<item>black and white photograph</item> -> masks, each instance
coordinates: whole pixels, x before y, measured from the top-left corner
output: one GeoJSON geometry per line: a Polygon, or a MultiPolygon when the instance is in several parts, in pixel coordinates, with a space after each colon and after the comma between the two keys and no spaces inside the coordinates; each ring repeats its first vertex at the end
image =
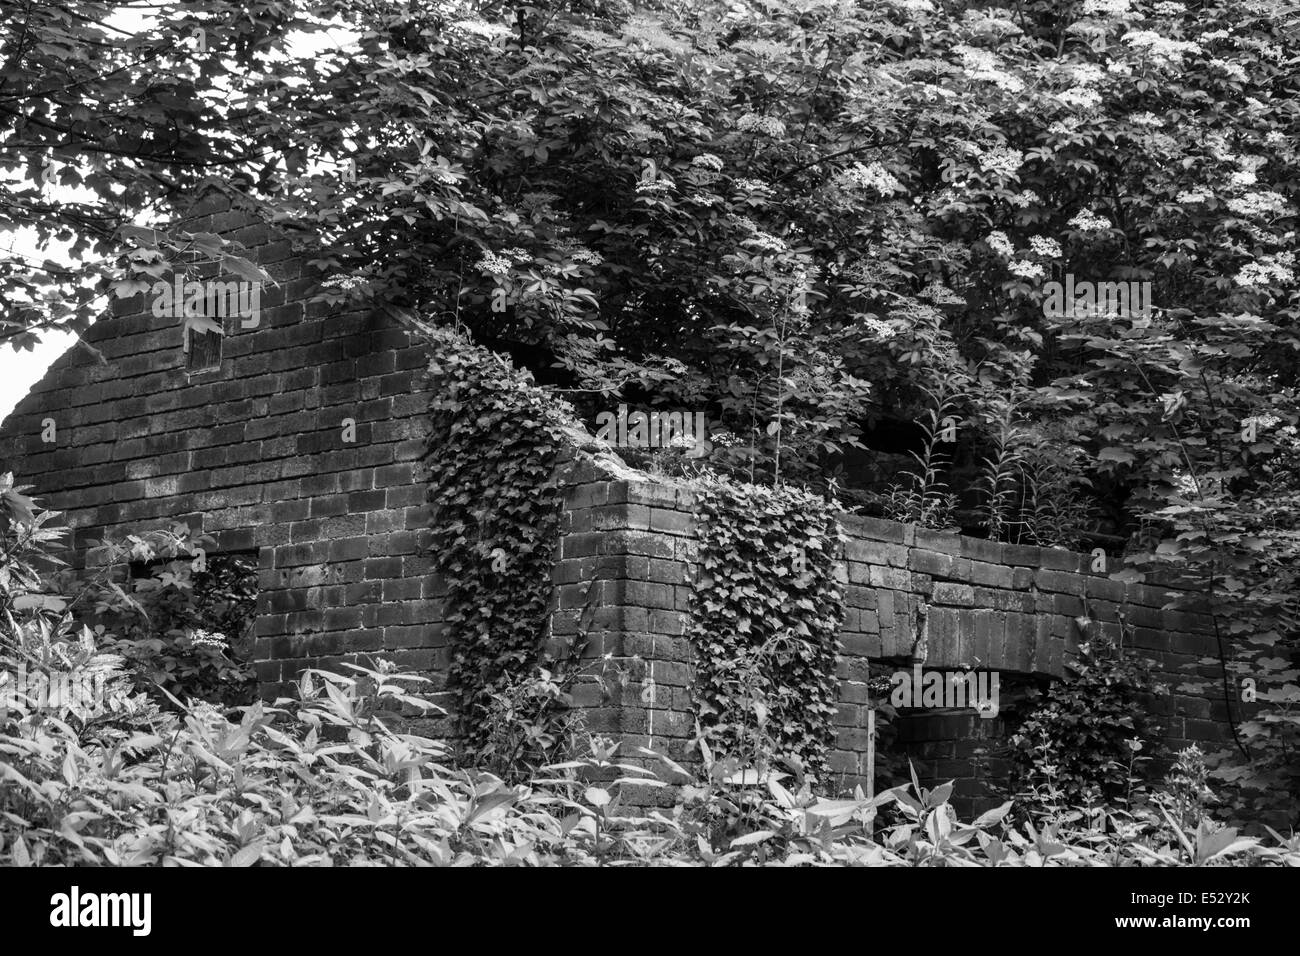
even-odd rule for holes
{"type": "MultiPolygon", "coordinates": [[[[183,943],[196,932],[184,900],[237,891],[317,902],[326,891],[427,906],[412,868],[617,870],[593,890],[616,895],[629,870],[869,868],[1023,872],[900,877],[885,912],[925,921],[950,893],[1001,908],[1014,898],[1056,933],[1237,943],[1286,919],[1272,874],[1300,863],[1300,6],[1285,0],[206,0],[0,1],[0,880],[17,932],[183,943]],[[250,871],[292,867],[303,880],[273,882],[250,871]]],[[[521,873],[509,892],[565,891],[521,873]]],[[[792,877],[800,909],[827,888],[792,877]]],[[[678,898],[740,886],[725,875],[678,898]]],[[[741,903],[752,929],[778,917],[741,903]]]]}

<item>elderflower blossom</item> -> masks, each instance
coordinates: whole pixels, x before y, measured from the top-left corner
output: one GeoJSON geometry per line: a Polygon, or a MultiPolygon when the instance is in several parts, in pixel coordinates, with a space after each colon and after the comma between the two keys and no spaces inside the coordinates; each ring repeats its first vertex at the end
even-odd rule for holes
{"type": "Polygon", "coordinates": [[[1250,217],[1274,214],[1279,215],[1290,211],[1290,207],[1283,196],[1276,192],[1264,190],[1246,193],[1227,201],[1228,208],[1235,213],[1244,217],[1250,217]]]}
{"type": "Polygon", "coordinates": [[[865,166],[859,162],[842,172],[839,177],[842,184],[849,187],[871,189],[883,196],[905,191],[903,185],[877,161],[865,166]]]}
{"type": "Polygon", "coordinates": [[[1221,70],[1225,73],[1232,79],[1243,83],[1247,82],[1248,77],[1244,69],[1240,63],[1215,58],[1209,61],[1211,65],[1221,70]]]}
{"type": "Polygon", "coordinates": [[[1007,92],[1020,92],[1024,87],[1023,81],[1002,69],[1002,62],[996,54],[967,44],[958,44],[952,50],[961,57],[963,70],[972,80],[992,83],[1007,92]]]}
{"type": "Polygon", "coordinates": [[[1130,114],[1128,117],[1129,122],[1136,125],[1151,127],[1158,127],[1163,125],[1163,121],[1153,113],[1148,111],[1146,112],[1130,114]]]}
{"type": "Polygon", "coordinates": [[[993,172],[1002,176],[1011,176],[1015,174],[1024,161],[1022,152],[1012,148],[999,146],[986,151],[981,151],[976,155],[980,166],[984,171],[993,172]]]}
{"type": "Polygon", "coordinates": [[[724,165],[722,160],[716,155],[709,153],[703,153],[694,157],[691,162],[691,165],[707,169],[716,172],[721,171],[724,165]]]}
{"type": "Polygon", "coordinates": [[[1279,131],[1273,130],[1266,135],[1264,141],[1266,145],[1273,146],[1281,146],[1287,144],[1287,137],[1279,131]]]}
{"type": "Polygon", "coordinates": [[[741,116],[737,122],[737,129],[743,132],[757,131],[774,138],[782,137],[786,131],[786,126],[782,121],[773,117],[762,116],[751,112],[741,116]]]}
{"type": "Polygon", "coordinates": [[[1085,232],[1102,231],[1112,228],[1111,223],[1106,219],[1087,209],[1081,211],[1067,223],[1076,229],[1085,232]]]}
{"type": "Polygon", "coordinates": [[[675,188],[676,185],[672,178],[660,172],[654,179],[643,179],[638,181],[636,188],[637,194],[649,194],[666,193],[675,188]]]}
{"type": "Polygon", "coordinates": [[[1057,241],[1048,237],[1038,236],[1032,236],[1029,241],[1033,253],[1044,258],[1058,258],[1062,256],[1062,251],[1061,247],[1057,241]]]}
{"type": "Polygon", "coordinates": [[[484,253],[477,265],[478,270],[488,275],[499,277],[508,274],[512,266],[511,262],[489,251],[484,253]]]}
{"type": "Polygon", "coordinates": [[[1042,279],[1045,274],[1044,270],[1041,264],[1027,260],[1020,260],[1009,265],[1009,270],[1014,274],[1029,279],[1042,279]]]}
{"type": "Polygon", "coordinates": [[[1221,29],[1212,31],[1205,32],[1199,35],[1198,41],[1202,43],[1206,43],[1229,38],[1231,34],[1226,30],[1221,29]]]}
{"type": "Polygon", "coordinates": [[[1130,0],[1085,0],[1082,10],[1084,16],[1110,16],[1119,17],[1132,14],[1130,0]]]}
{"type": "Polygon", "coordinates": [[[931,13],[935,11],[934,5],[928,0],[888,0],[891,6],[910,13],[931,13]]]}
{"type": "Polygon", "coordinates": [[[1105,73],[1101,67],[1093,63],[1079,63],[1071,65],[1070,72],[1071,78],[1076,86],[1094,86],[1100,83],[1105,77],[1105,73]]]}
{"type": "Polygon", "coordinates": [[[881,339],[889,339],[894,337],[899,332],[895,325],[889,322],[874,318],[865,318],[861,321],[866,330],[881,339]]]}
{"type": "Polygon", "coordinates": [[[1186,11],[1185,5],[1169,0],[1163,0],[1154,5],[1153,10],[1157,15],[1168,17],[1175,17],[1184,15],[1186,11]]]}
{"type": "Polygon", "coordinates": [[[340,289],[346,291],[350,290],[364,284],[364,280],[359,277],[352,275],[337,275],[326,279],[321,282],[322,286],[340,289]]]}
{"type": "Polygon", "coordinates": [[[598,266],[604,262],[603,258],[599,253],[586,249],[579,249],[571,254],[570,258],[573,262],[584,263],[593,266],[598,266]]]}
{"type": "Polygon", "coordinates": [[[1281,252],[1273,256],[1264,256],[1255,262],[1246,264],[1233,278],[1238,285],[1248,288],[1257,288],[1270,285],[1289,285],[1295,281],[1293,253],[1281,252]]]}
{"type": "Polygon", "coordinates": [[[1126,33],[1122,38],[1122,42],[1136,49],[1144,50],[1154,58],[1167,61],[1180,60],[1187,54],[1203,52],[1200,45],[1194,41],[1184,41],[1168,39],[1151,30],[1136,30],[1126,33]]]}
{"type": "Polygon", "coordinates": [[[734,180],[734,186],[740,190],[750,192],[771,193],[771,187],[767,184],[761,181],[747,178],[739,178],[734,180]]]}
{"type": "Polygon", "coordinates": [[[1075,87],[1056,94],[1056,98],[1065,105],[1086,110],[1098,107],[1102,99],[1101,95],[1095,90],[1084,87],[1075,87]]]}
{"type": "Polygon", "coordinates": [[[1282,419],[1279,416],[1269,413],[1261,415],[1251,416],[1242,420],[1242,427],[1253,425],[1260,431],[1269,429],[1281,423],[1282,419]]]}
{"type": "Polygon", "coordinates": [[[1248,168],[1237,171],[1231,174],[1229,178],[1229,183],[1233,188],[1240,189],[1256,184],[1257,180],[1257,175],[1253,169],[1248,168]]]}
{"type": "Polygon", "coordinates": [[[1213,194],[1207,190],[1198,187],[1197,189],[1188,191],[1182,191],[1177,195],[1176,200],[1179,204],[1188,205],[1198,204],[1212,198],[1213,194]]]}
{"type": "Polygon", "coordinates": [[[199,628],[191,630],[188,636],[195,646],[211,648],[217,650],[224,650],[229,646],[224,634],[199,628]]]}
{"type": "Polygon", "coordinates": [[[1026,208],[1033,204],[1041,202],[1041,199],[1035,191],[1031,189],[1027,189],[1014,196],[1008,197],[1007,202],[1013,206],[1020,208],[1026,208]]]}
{"type": "Polygon", "coordinates": [[[1004,231],[998,230],[991,233],[983,239],[993,252],[1003,259],[1010,259],[1014,254],[1014,247],[1004,231]]]}
{"type": "Polygon", "coordinates": [[[787,247],[785,242],[779,238],[761,230],[757,230],[748,238],[743,240],[743,244],[752,245],[761,251],[770,252],[784,252],[787,247]]]}

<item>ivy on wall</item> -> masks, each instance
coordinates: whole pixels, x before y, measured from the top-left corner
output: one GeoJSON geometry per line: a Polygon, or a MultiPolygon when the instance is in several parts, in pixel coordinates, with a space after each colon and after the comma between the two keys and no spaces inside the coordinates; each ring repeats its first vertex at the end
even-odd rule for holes
{"type": "Polygon", "coordinates": [[[751,768],[772,760],[793,760],[805,770],[825,775],[827,755],[833,745],[837,692],[835,668],[843,606],[835,569],[842,539],[833,504],[800,490],[709,482],[698,487],[699,571],[695,581],[691,641],[697,660],[695,688],[702,730],[711,747],[751,768]]]}
{"type": "Polygon", "coordinates": [[[472,755],[487,741],[492,695],[504,692],[513,681],[527,676],[540,659],[551,590],[551,573],[562,499],[553,478],[564,424],[572,412],[534,385],[528,372],[517,370],[501,357],[448,330],[432,330],[432,425],[425,459],[430,472],[428,499],[435,506],[432,518],[434,571],[445,581],[447,595],[443,618],[452,638],[450,684],[457,696],[456,721],[463,748],[472,755]]]}

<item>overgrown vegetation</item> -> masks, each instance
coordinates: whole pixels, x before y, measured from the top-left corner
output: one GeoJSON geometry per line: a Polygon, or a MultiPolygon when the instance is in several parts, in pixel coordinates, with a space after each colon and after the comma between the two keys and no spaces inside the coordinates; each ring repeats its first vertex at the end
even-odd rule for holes
{"type": "Polygon", "coordinates": [[[834,573],[842,544],[834,504],[799,490],[700,482],[696,487],[700,550],[698,576],[694,582],[691,641],[696,660],[696,692],[702,731],[716,749],[747,766],[761,766],[765,772],[769,760],[826,781],[826,756],[832,743],[838,686],[835,668],[842,611],[841,592],[834,573]]]}
{"type": "MultiPolygon", "coordinates": [[[[457,697],[456,718],[460,740],[469,758],[489,745],[496,716],[529,704],[540,717],[551,694],[539,669],[548,665],[544,657],[554,544],[558,536],[560,501],[555,474],[567,410],[501,357],[476,346],[453,330],[429,331],[430,373],[435,386],[426,460],[429,471],[428,499],[434,506],[432,518],[434,570],[447,588],[444,622],[454,638],[450,677],[457,697]]],[[[491,742],[492,754],[502,757],[503,743],[491,742]]],[[[527,745],[533,749],[545,743],[538,735],[527,745]]]]}
{"type": "Polygon", "coordinates": [[[579,757],[541,768],[531,779],[513,786],[482,770],[451,768],[449,751],[438,742],[392,729],[406,715],[433,712],[423,676],[396,673],[392,665],[348,666],[345,673],[305,672],[290,698],[226,710],[198,700],[172,700],[167,710],[136,689],[123,658],[99,649],[93,632],[42,599],[52,594],[36,570],[58,541],[48,515],[9,486],[0,507],[0,863],[16,865],[630,865],[885,865],[908,866],[1173,865],[1300,865],[1300,837],[1244,837],[1205,816],[1205,768],[1194,753],[1185,754],[1155,808],[1096,814],[1080,827],[1075,819],[1011,825],[1009,803],[965,825],[950,806],[951,784],[925,790],[916,782],[867,798],[827,799],[816,794],[811,776],[776,770],[770,749],[717,759],[702,741],[700,775],[649,751],[626,752],[610,741],[587,737],[579,757]],[[94,692],[55,700],[14,677],[20,672],[52,681],[94,676],[94,692]],[[668,785],[681,787],[672,809],[648,814],[637,809],[638,794],[668,785]]]}
{"type": "Polygon", "coordinates": [[[1028,714],[1009,741],[1016,774],[1013,784],[1019,805],[1032,813],[1057,812],[1065,806],[1129,808],[1133,805],[1134,789],[1145,777],[1138,770],[1141,751],[1157,736],[1157,722],[1150,710],[1150,701],[1166,689],[1151,678],[1149,664],[1099,633],[1080,644],[1077,660],[1070,661],[1067,679],[1053,682],[1046,693],[1030,699],[1028,714]]]}

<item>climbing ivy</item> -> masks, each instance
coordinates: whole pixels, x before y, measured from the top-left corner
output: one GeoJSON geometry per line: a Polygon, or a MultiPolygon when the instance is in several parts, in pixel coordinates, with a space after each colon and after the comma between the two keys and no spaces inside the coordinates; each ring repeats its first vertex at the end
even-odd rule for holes
{"type": "Polygon", "coordinates": [[[837,687],[835,668],[843,603],[835,572],[841,537],[833,503],[798,490],[712,482],[699,486],[699,572],[694,583],[692,645],[697,657],[696,689],[701,729],[709,746],[751,768],[772,761],[792,763],[802,770],[825,775],[827,754],[833,742],[837,687]]]}
{"type": "Polygon", "coordinates": [[[428,497],[434,506],[432,551],[435,571],[444,579],[447,595],[443,619],[452,637],[450,683],[457,696],[456,720],[464,752],[473,756],[486,742],[493,698],[527,675],[540,663],[551,587],[551,567],[559,523],[560,497],[554,477],[563,424],[571,419],[570,409],[535,386],[529,373],[513,368],[504,358],[471,343],[462,334],[436,329],[431,334],[432,424],[426,456],[430,474],[428,497]]]}

